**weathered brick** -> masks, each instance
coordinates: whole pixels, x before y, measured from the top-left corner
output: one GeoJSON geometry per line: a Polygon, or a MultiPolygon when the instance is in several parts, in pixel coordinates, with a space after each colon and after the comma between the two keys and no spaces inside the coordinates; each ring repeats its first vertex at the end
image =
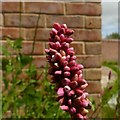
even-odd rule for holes
{"type": "Polygon", "coordinates": [[[38,13],[53,14],[64,14],[64,3],[60,2],[59,3],[57,2],[26,2],[24,3],[25,5],[25,9],[24,10],[25,12],[34,13],[38,13]]]}
{"type": "Polygon", "coordinates": [[[35,42],[34,47],[34,49],[33,54],[32,51],[33,47],[33,42],[31,41],[27,42],[29,41],[24,41],[22,47],[22,51],[20,51],[24,54],[31,54],[32,53],[32,54],[36,55],[34,54],[39,55],[43,54],[44,48],[44,43],[42,42],[35,42]]]}
{"type": "Polygon", "coordinates": [[[44,56],[33,56],[33,60],[34,58],[33,63],[37,68],[46,67],[47,63],[46,57],[44,56]]]}
{"type": "MultiPolygon", "coordinates": [[[[21,22],[20,19],[20,15],[18,14],[4,14],[4,16],[5,26],[10,27],[21,27],[19,26],[24,27],[36,27],[37,25],[38,15],[34,14],[22,14],[21,17],[21,22]]],[[[45,20],[44,16],[41,15],[39,20],[38,27],[44,27],[45,25],[45,20]]]]}
{"type": "Polygon", "coordinates": [[[46,16],[47,22],[47,26],[49,27],[53,27],[51,26],[55,23],[53,22],[57,22],[61,24],[65,24],[64,23],[68,25],[66,26],[73,28],[73,27],[78,28],[83,28],[84,26],[84,17],[82,16],[46,16]]]}
{"type": "Polygon", "coordinates": [[[2,2],[2,12],[6,12],[8,13],[12,12],[10,13],[14,12],[14,13],[22,11],[22,5],[20,10],[20,2],[2,2]]]}
{"type": "Polygon", "coordinates": [[[80,55],[78,56],[77,57],[77,63],[82,63],[83,64],[85,68],[97,68],[101,67],[101,55],[80,55]]]}
{"type": "Polygon", "coordinates": [[[92,43],[86,42],[85,45],[85,53],[89,55],[100,55],[101,53],[101,43],[97,42],[92,43]]]}
{"type": "Polygon", "coordinates": [[[3,16],[4,15],[0,14],[0,26],[3,26],[3,16]]]}
{"type": "MultiPolygon", "coordinates": [[[[89,94],[88,97],[89,98],[92,103],[93,101],[92,105],[96,108],[95,109],[101,104],[101,94],[97,93],[98,94],[94,93],[96,94],[89,94]]],[[[92,113],[94,112],[93,109],[90,109],[89,111],[88,118],[90,118],[92,114],[92,118],[95,118],[96,120],[96,116],[100,118],[101,117],[97,115],[97,114],[99,110],[99,108],[93,116],[92,113]]]]}
{"type": "Polygon", "coordinates": [[[71,42],[71,47],[74,47],[75,53],[76,55],[80,55],[85,53],[84,50],[84,43],[80,42],[73,42],[72,44],[71,42]]]}
{"type": "Polygon", "coordinates": [[[66,6],[66,12],[67,14],[71,14],[75,15],[73,14],[80,15],[78,14],[83,15],[92,15],[96,16],[97,15],[101,15],[101,4],[96,3],[98,4],[94,3],[67,3],[66,6]]]}
{"type": "Polygon", "coordinates": [[[100,29],[101,27],[101,18],[99,17],[86,17],[85,22],[85,27],[88,28],[93,28],[100,29]]]}
{"type": "MultiPolygon", "coordinates": [[[[7,28],[8,27],[4,28],[6,27],[2,28],[2,37],[1,35],[2,39],[5,39],[5,37],[10,37],[11,39],[15,39],[20,37],[20,28],[13,28],[15,27],[7,28]]],[[[25,34],[24,29],[21,29],[21,36],[24,40],[25,37],[25,34]]]]}
{"type": "Polygon", "coordinates": [[[101,69],[99,68],[91,68],[89,69],[84,69],[85,72],[84,77],[86,80],[100,80],[101,78],[101,69]]]}
{"type": "MultiPolygon", "coordinates": [[[[21,53],[23,54],[27,54],[25,55],[29,54],[40,55],[42,55],[44,51],[44,46],[45,46],[43,42],[37,42],[39,41],[35,42],[34,46],[34,50],[32,53],[33,45],[33,41],[24,41],[22,42],[22,46],[21,53]]],[[[2,46],[6,47],[8,51],[12,54],[16,54],[16,51],[13,51],[13,50],[6,41],[1,41],[0,44],[1,42],[2,46]]],[[[12,40],[11,42],[13,42],[12,40]]]]}
{"type": "Polygon", "coordinates": [[[75,40],[88,41],[100,41],[101,39],[101,31],[99,30],[86,30],[78,29],[74,29],[74,34],[72,35],[75,40]]]}
{"type": "Polygon", "coordinates": [[[94,2],[92,3],[96,2],[94,3],[100,3],[102,1],[100,0],[83,0],[86,2],[92,2],[90,3],[94,2]]]}
{"type": "Polygon", "coordinates": [[[102,89],[101,88],[101,82],[99,81],[88,81],[88,86],[86,87],[86,91],[90,93],[101,93],[102,89]]]}
{"type": "MultiPolygon", "coordinates": [[[[36,36],[36,40],[48,40],[49,37],[50,39],[49,31],[50,33],[50,29],[38,29],[37,32],[36,36]]],[[[34,38],[35,30],[36,29],[26,29],[25,33],[26,35],[26,39],[28,40],[32,40],[34,38]]]]}

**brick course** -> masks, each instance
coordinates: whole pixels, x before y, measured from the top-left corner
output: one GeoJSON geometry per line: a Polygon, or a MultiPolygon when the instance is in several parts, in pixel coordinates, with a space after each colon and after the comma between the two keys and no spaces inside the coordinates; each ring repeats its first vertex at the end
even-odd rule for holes
{"type": "Polygon", "coordinates": [[[88,92],[97,96],[101,93],[101,85],[100,81],[101,77],[101,0],[85,0],[81,2],[67,2],[66,0],[62,2],[53,2],[55,1],[50,2],[44,1],[46,2],[22,2],[20,8],[20,3],[18,2],[3,2],[2,5],[2,12],[0,15],[0,22],[3,18],[3,23],[1,21],[0,26],[3,24],[3,28],[0,29],[2,33],[0,36],[2,39],[4,43],[6,35],[14,40],[20,36],[20,29],[21,31],[21,36],[23,39],[23,46],[22,53],[27,55],[31,54],[32,45],[34,37],[36,24],[38,19],[39,14],[40,14],[40,18],[37,31],[36,37],[35,49],[33,55],[34,60],[33,62],[38,68],[41,67],[46,66],[46,60],[44,50],[44,48],[48,46],[47,43],[49,36],[50,38],[49,33],[54,22],[65,23],[67,24],[69,28],[71,28],[75,31],[73,35],[72,36],[75,40],[71,45],[75,50],[77,57],[77,63],[81,63],[85,66],[84,73],[84,78],[88,81],[89,85],[87,89],[88,92]],[[21,13],[21,30],[20,27],[20,11],[21,13]],[[20,10],[21,7],[21,12],[20,10]]]}

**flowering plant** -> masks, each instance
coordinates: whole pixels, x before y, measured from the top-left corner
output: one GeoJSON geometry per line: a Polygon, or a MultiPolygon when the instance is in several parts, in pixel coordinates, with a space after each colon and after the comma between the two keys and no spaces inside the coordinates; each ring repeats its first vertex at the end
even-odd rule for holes
{"type": "Polygon", "coordinates": [[[75,54],[74,49],[73,47],[70,47],[70,44],[73,40],[74,39],[69,36],[72,35],[74,31],[70,29],[68,29],[66,24],[59,25],[61,24],[58,23],[54,23],[52,30],[50,33],[49,46],[51,47],[47,49],[45,49],[45,51],[47,54],[46,58],[50,64],[50,67],[48,72],[52,77],[52,83],[54,83],[56,84],[56,88],[55,89],[57,93],[58,97],[57,96],[57,101],[59,101],[61,109],[70,113],[72,119],[76,118],[84,120],[87,119],[86,115],[88,112],[87,108],[88,109],[91,108],[90,103],[90,102],[87,98],[88,93],[85,90],[85,89],[88,85],[88,83],[84,80],[82,72],[83,66],[82,64],[77,64],[76,62],[76,58],[75,54]]]}

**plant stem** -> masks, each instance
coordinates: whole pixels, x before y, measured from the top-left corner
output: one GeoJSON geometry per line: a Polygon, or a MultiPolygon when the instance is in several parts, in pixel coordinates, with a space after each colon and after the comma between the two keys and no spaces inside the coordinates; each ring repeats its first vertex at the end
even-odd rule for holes
{"type": "Polygon", "coordinates": [[[33,42],[31,54],[33,54],[35,45],[37,32],[38,26],[39,24],[40,14],[39,14],[36,25],[35,32],[33,40],[33,42]]]}

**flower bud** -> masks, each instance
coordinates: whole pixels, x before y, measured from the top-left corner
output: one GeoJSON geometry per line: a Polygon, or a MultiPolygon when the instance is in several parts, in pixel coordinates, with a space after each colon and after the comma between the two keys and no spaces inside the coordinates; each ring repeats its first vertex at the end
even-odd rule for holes
{"type": "Polygon", "coordinates": [[[67,43],[71,43],[73,40],[73,38],[67,38],[66,41],[67,43]]]}
{"type": "Polygon", "coordinates": [[[70,60],[73,61],[71,60],[76,60],[76,56],[75,55],[71,57],[70,60]]]}
{"type": "Polygon", "coordinates": [[[70,105],[72,105],[72,100],[70,98],[68,101],[68,105],[72,106],[70,105]]]}
{"type": "Polygon", "coordinates": [[[67,25],[66,24],[62,24],[61,27],[67,29],[67,25]]]}
{"type": "Polygon", "coordinates": [[[64,77],[69,77],[70,76],[70,72],[66,71],[65,73],[64,71],[64,77]]]}
{"type": "Polygon", "coordinates": [[[75,118],[79,118],[80,120],[84,120],[84,117],[79,113],[77,113],[75,117],[75,118]]]}
{"type": "Polygon", "coordinates": [[[65,30],[66,29],[62,28],[58,31],[58,35],[65,34],[65,30]]]}
{"type": "Polygon", "coordinates": [[[61,42],[64,42],[65,41],[65,37],[64,34],[61,34],[60,37],[61,42]]]}
{"type": "Polygon", "coordinates": [[[57,92],[58,96],[64,96],[64,93],[63,88],[59,88],[57,92]]]}
{"type": "Polygon", "coordinates": [[[56,29],[52,28],[52,33],[53,35],[57,35],[57,31],[58,32],[56,29]]]}
{"type": "Polygon", "coordinates": [[[58,42],[56,41],[61,42],[61,40],[59,36],[57,34],[54,39],[55,42],[58,42]]]}
{"type": "Polygon", "coordinates": [[[66,71],[70,71],[70,67],[69,66],[65,66],[63,70],[66,71]]]}
{"type": "Polygon", "coordinates": [[[58,52],[54,49],[50,48],[49,51],[50,49],[50,54],[53,55],[58,52]]]}
{"type": "Polygon", "coordinates": [[[70,87],[73,89],[77,87],[78,85],[77,81],[73,81],[71,82],[70,83],[70,87]]]}
{"type": "Polygon", "coordinates": [[[75,60],[71,60],[73,61],[70,61],[68,65],[70,66],[68,67],[71,67],[76,65],[76,61],[75,60]]]}
{"type": "Polygon", "coordinates": [[[62,73],[62,71],[60,69],[59,71],[55,71],[55,75],[61,75],[62,73]]]}
{"type": "Polygon", "coordinates": [[[62,81],[62,84],[65,85],[69,85],[70,81],[70,79],[66,78],[65,77],[62,81]]]}
{"type": "Polygon", "coordinates": [[[71,90],[72,89],[68,86],[65,86],[64,89],[65,92],[67,92],[71,90]]]}
{"type": "Polygon", "coordinates": [[[53,27],[57,30],[60,30],[61,28],[60,24],[58,23],[54,23],[53,27]]]}
{"type": "Polygon", "coordinates": [[[63,106],[60,106],[60,109],[65,110],[63,111],[68,111],[69,109],[69,107],[65,105],[61,105],[63,106]]]}
{"type": "Polygon", "coordinates": [[[76,108],[72,107],[73,108],[70,108],[69,112],[72,114],[76,113],[76,108]]]}
{"type": "Polygon", "coordinates": [[[64,50],[60,50],[60,54],[63,56],[66,56],[66,54],[64,50]]]}
{"type": "Polygon", "coordinates": [[[75,88],[75,93],[80,96],[83,94],[83,91],[77,88],[76,90],[75,88]]]}
{"type": "Polygon", "coordinates": [[[75,32],[74,31],[70,29],[67,29],[66,31],[66,35],[70,36],[71,35],[75,32]]]}
{"type": "Polygon", "coordinates": [[[67,95],[70,97],[74,95],[75,94],[74,90],[70,90],[72,91],[67,92],[67,95]]]}
{"type": "Polygon", "coordinates": [[[60,60],[62,58],[61,54],[57,52],[58,53],[55,53],[54,59],[56,60],[54,61],[60,60]]]}

